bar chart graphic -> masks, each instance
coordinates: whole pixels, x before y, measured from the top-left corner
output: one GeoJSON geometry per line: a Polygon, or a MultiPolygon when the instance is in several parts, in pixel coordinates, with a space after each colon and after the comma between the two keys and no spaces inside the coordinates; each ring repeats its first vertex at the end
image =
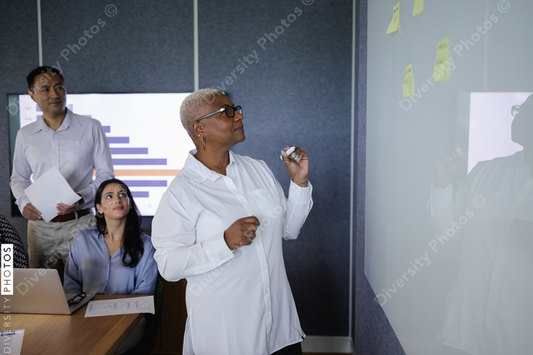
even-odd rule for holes
{"type": "MultiPolygon", "coordinates": [[[[179,116],[179,108],[183,99],[190,93],[174,93],[172,94],[68,94],[67,99],[67,107],[77,114],[93,117],[101,122],[110,146],[116,177],[126,183],[131,190],[136,203],[143,217],[154,215],[160,200],[170,183],[183,167],[189,151],[195,147],[182,125],[179,116]]],[[[21,127],[38,119],[43,114],[28,95],[21,95],[19,99],[20,103],[20,121],[21,127]]]]}

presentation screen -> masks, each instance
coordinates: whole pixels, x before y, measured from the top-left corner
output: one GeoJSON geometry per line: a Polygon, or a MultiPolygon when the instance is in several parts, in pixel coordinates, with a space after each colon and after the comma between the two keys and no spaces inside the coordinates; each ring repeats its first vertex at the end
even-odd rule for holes
{"type": "MultiPolygon", "coordinates": [[[[110,145],[116,178],[124,181],[131,190],[136,203],[143,216],[153,216],[158,206],[160,199],[172,180],[182,168],[189,152],[194,146],[190,138],[182,126],[179,115],[179,109],[183,99],[190,93],[150,93],[136,94],[67,94],[67,107],[75,113],[95,118],[101,122],[110,145]]],[[[8,95],[8,109],[10,116],[10,134],[11,160],[13,155],[16,133],[20,128],[41,118],[42,112],[36,103],[27,95],[8,95]]],[[[12,212],[18,212],[18,207],[13,205],[12,212]]]]}

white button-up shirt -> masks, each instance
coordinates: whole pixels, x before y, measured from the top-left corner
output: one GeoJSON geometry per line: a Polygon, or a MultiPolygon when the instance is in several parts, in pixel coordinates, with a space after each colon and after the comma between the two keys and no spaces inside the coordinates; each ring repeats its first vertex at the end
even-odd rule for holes
{"type": "Polygon", "coordinates": [[[282,239],[296,239],[312,206],[311,185],[304,188],[291,182],[288,200],[284,195],[283,190],[265,163],[248,157],[237,155],[230,151],[230,163],[226,169],[226,177],[207,168],[195,158],[193,149],[189,155],[183,169],[173,181],[163,196],[152,224],[152,241],[156,249],[155,256],[161,274],[168,282],[187,278],[186,300],[188,315],[184,343],[183,354],[210,355],[255,355],[270,354],[289,345],[299,342],[305,335],[301,328],[285,270],[282,251],[282,239]],[[261,224],[251,245],[231,251],[224,240],[224,231],[238,219],[255,215],[261,224]]]}
{"type": "Polygon", "coordinates": [[[99,121],[89,117],[74,114],[69,109],[61,126],[55,131],[50,128],[42,118],[20,129],[17,134],[10,186],[16,199],[16,203],[21,211],[29,201],[23,190],[32,184],[31,177],[35,180],[48,171],[51,167],[56,166],[73,190],[82,196],[84,203],[78,206],[78,210],[93,207],[95,193],[99,185],[104,181],[114,177],[113,166],[108,140],[99,121]],[[96,169],[96,176],[93,182],[93,173],[96,169]]]}
{"type": "Polygon", "coordinates": [[[432,187],[429,205],[435,228],[441,241],[437,247],[442,251],[459,236],[462,243],[461,261],[457,280],[447,299],[447,312],[439,337],[443,343],[473,354],[532,354],[533,350],[530,322],[533,317],[533,310],[531,306],[533,262],[533,235],[531,227],[533,223],[533,178],[531,168],[525,164],[523,152],[518,152],[513,155],[478,163],[459,187],[454,202],[451,185],[442,189],[432,187]]]}

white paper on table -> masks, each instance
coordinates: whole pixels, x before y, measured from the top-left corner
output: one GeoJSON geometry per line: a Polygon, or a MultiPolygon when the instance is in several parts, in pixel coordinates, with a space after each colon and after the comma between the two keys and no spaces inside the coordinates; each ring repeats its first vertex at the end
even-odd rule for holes
{"type": "Polygon", "coordinates": [[[78,194],[75,193],[57,168],[54,166],[41,176],[32,184],[27,188],[24,191],[26,195],[34,207],[40,211],[42,219],[48,222],[58,215],[57,206],[58,203],[63,203],[70,206],[81,198],[78,194]]]}
{"type": "Polygon", "coordinates": [[[115,299],[91,301],[88,304],[85,317],[91,317],[139,313],[150,313],[155,314],[154,300],[152,296],[142,296],[142,297],[115,299]]]}
{"type": "Polygon", "coordinates": [[[21,351],[24,333],[24,329],[20,330],[10,331],[0,333],[0,347],[4,353],[12,355],[20,355],[21,351]]]}

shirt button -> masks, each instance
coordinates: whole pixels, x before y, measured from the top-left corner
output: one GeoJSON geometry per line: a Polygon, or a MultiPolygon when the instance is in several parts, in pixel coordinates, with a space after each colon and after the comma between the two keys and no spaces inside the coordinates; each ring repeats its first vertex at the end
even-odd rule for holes
{"type": "Polygon", "coordinates": [[[263,266],[262,269],[264,271],[268,268],[265,266],[263,266]]]}
{"type": "Polygon", "coordinates": [[[269,293],[269,289],[266,289],[265,294],[266,295],[270,294],[269,293]]]}

